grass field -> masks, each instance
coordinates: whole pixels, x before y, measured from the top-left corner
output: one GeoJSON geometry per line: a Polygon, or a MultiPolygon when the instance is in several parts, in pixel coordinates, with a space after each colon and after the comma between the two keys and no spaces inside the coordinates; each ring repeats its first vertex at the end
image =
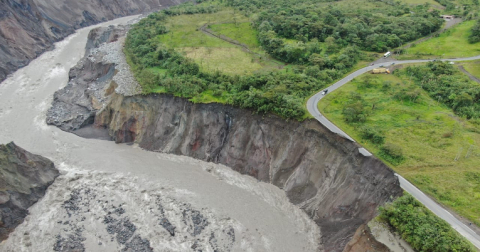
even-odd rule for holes
{"type": "Polygon", "coordinates": [[[234,48],[228,47],[223,48],[221,47],[216,48],[202,47],[186,47],[182,49],[187,57],[194,59],[200,66],[203,69],[211,72],[217,70],[227,73],[234,74],[248,74],[259,70],[264,67],[255,60],[249,53],[243,51],[239,48],[235,47],[234,48]]]}
{"type": "Polygon", "coordinates": [[[461,63],[465,69],[466,70],[471,74],[480,79],[480,61],[471,61],[467,62],[461,63]]]}
{"type": "Polygon", "coordinates": [[[475,21],[467,21],[451,28],[437,37],[429,39],[414,46],[407,49],[405,54],[398,57],[398,59],[407,59],[432,56],[439,56],[444,58],[453,57],[466,57],[478,55],[480,54],[480,43],[472,44],[468,43],[468,37],[470,33],[470,28],[474,25],[475,21]]]}
{"type": "Polygon", "coordinates": [[[250,22],[244,22],[242,23],[237,23],[237,25],[234,23],[214,24],[209,26],[210,29],[218,34],[221,34],[246,45],[252,50],[258,50],[260,47],[257,37],[257,31],[252,28],[250,22]]]}
{"type": "Polygon", "coordinates": [[[473,221],[478,225],[480,224],[480,126],[458,117],[447,107],[434,101],[423,91],[419,88],[420,94],[415,102],[398,100],[393,97],[395,93],[404,90],[413,90],[417,88],[407,79],[402,79],[394,75],[373,75],[368,74],[357,78],[340,89],[329,95],[320,103],[319,108],[322,113],[361,144],[392,167],[395,171],[411,181],[423,191],[433,196],[440,202],[473,221]],[[393,143],[401,147],[405,160],[399,164],[395,165],[382,158],[381,151],[381,145],[362,139],[360,129],[366,125],[375,128],[384,135],[386,143],[393,143]],[[351,92],[359,93],[367,103],[368,116],[366,123],[353,125],[345,122],[342,112],[351,92]],[[369,88],[364,87],[365,80],[369,80],[373,85],[369,88]]]}
{"type": "Polygon", "coordinates": [[[401,2],[408,4],[416,5],[428,3],[435,6],[439,6],[441,5],[437,2],[433,0],[401,0],[401,2]]]}
{"type": "Polygon", "coordinates": [[[200,66],[202,70],[212,72],[217,70],[229,74],[250,74],[257,71],[269,71],[283,69],[285,64],[281,62],[270,59],[265,52],[261,49],[258,41],[256,32],[251,26],[248,18],[238,13],[234,13],[233,9],[226,8],[216,13],[208,14],[182,15],[168,18],[166,25],[169,30],[167,34],[162,35],[158,37],[159,42],[184,53],[188,57],[194,59],[200,66]],[[198,29],[205,24],[210,24],[208,27],[217,34],[220,34],[244,44],[248,46],[250,50],[259,55],[252,54],[245,51],[240,47],[204,33],[198,29]]]}

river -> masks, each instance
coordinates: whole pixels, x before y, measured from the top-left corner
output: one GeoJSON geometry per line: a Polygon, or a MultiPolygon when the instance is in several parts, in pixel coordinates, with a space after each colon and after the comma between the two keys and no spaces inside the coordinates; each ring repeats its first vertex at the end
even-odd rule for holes
{"type": "MultiPolygon", "coordinates": [[[[238,174],[227,167],[186,157],[145,151],[137,147],[106,141],[82,138],[45,124],[45,116],[53,98],[53,93],[67,84],[69,71],[83,55],[88,33],[92,26],[80,30],[55,45],[55,49],[45,53],[25,67],[19,70],[0,84],[0,143],[14,142],[29,151],[53,160],[62,174],[48,190],[44,198],[30,208],[30,214],[20,226],[0,246],[1,251],[116,251],[123,250],[144,251],[149,247],[156,251],[240,251],[319,251],[320,230],[317,225],[302,211],[289,202],[284,192],[273,185],[259,182],[254,178],[238,174]]],[[[135,17],[126,17],[101,24],[102,26],[127,22],[135,17]]]]}

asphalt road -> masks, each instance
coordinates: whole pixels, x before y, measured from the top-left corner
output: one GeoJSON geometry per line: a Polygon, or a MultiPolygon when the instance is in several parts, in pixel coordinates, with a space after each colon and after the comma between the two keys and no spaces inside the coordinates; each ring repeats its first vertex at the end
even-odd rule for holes
{"type": "MultiPolygon", "coordinates": [[[[443,208],[432,200],[400,175],[396,174],[399,179],[402,188],[413,196],[438,216],[446,221],[456,230],[478,248],[480,249],[480,236],[443,208]]],[[[324,96],[321,91],[311,97],[307,102],[307,109],[311,115],[319,121],[323,125],[331,131],[354,142],[355,140],[323,116],[318,109],[318,103],[324,96]]],[[[360,69],[352,73],[328,87],[328,91],[327,95],[339,88],[350,81],[354,78],[383,65],[383,66],[387,67],[393,64],[403,64],[428,62],[434,60],[392,60],[387,62],[379,63],[360,69]]],[[[438,59],[442,61],[461,61],[476,60],[480,59],[480,55],[472,57],[451,59],[438,59]]],[[[359,148],[359,152],[366,156],[372,156],[365,148],[359,148]]]]}

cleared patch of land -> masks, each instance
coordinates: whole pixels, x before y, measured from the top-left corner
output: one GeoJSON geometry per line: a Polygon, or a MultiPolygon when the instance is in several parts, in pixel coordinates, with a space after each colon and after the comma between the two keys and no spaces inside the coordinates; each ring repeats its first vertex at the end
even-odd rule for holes
{"type": "Polygon", "coordinates": [[[480,225],[480,157],[480,125],[456,116],[451,109],[431,98],[427,93],[411,82],[408,77],[391,75],[375,75],[367,74],[354,80],[323,99],[319,106],[320,111],[329,119],[373,153],[387,163],[397,172],[412,182],[423,191],[435,197],[438,201],[480,225]],[[393,144],[400,147],[404,160],[398,164],[393,164],[382,156],[382,145],[362,138],[362,130],[366,127],[373,129],[384,138],[384,142],[393,144]],[[356,93],[364,100],[367,117],[366,122],[353,124],[345,121],[343,110],[352,98],[352,93],[356,93]],[[405,92],[419,91],[415,98],[407,99],[397,99],[405,92]]]}
{"type": "Polygon", "coordinates": [[[255,60],[250,53],[242,51],[239,47],[199,47],[195,48],[190,47],[186,47],[182,49],[186,56],[195,60],[199,64],[201,68],[210,72],[217,70],[227,73],[234,74],[248,74],[258,70],[262,69],[262,65],[255,61],[255,60]]]}
{"type": "Polygon", "coordinates": [[[230,8],[225,8],[213,14],[198,14],[169,17],[165,25],[168,28],[169,32],[163,35],[158,36],[158,41],[170,48],[174,48],[179,51],[183,52],[186,57],[194,59],[200,66],[203,71],[211,72],[218,71],[229,74],[249,74],[263,70],[274,70],[283,69],[283,63],[278,61],[272,60],[260,47],[257,37],[257,32],[252,28],[248,18],[234,11],[230,8]],[[239,42],[247,46],[254,54],[248,52],[244,49],[221,39],[202,32],[199,28],[208,23],[207,27],[217,34],[239,42]]]}
{"type": "Polygon", "coordinates": [[[250,22],[246,22],[240,23],[236,23],[213,24],[208,27],[217,34],[221,34],[227,37],[237,41],[246,45],[251,49],[255,50],[259,50],[260,45],[257,38],[257,31],[252,28],[250,22]]]}
{"type": "Polygon", "coordinates": [[[439,6],[441,5],[437,2],[433,0],[401,0],[401,2],[408,4],[414,5],[418,5],[427,3],[432,5],[435,6],[439,6]]]}
{"type": "Polygon", "coordinates": [[[441,57],[445,58],[452,57],[465,57],[474,56],[480,54],[480,43],[472,44],[468,43],[468,37],[470,34],[470,30],[475,23],[475,21],[467,21],[449,29],[437,37],[432,38],[408,48],[404,54],[398,57],[398,59],[407,59],[431,57],[441,57]]]}

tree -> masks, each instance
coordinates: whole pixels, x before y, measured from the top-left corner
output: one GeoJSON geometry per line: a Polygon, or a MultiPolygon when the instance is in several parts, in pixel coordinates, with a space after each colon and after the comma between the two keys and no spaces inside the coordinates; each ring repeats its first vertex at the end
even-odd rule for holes
{"type": "Polygon", "coordinates": [[[479,19],[471,29],[471,33],[468,38],[469,43],[475,43],[480,42],[480,21],[479,19]]]}

